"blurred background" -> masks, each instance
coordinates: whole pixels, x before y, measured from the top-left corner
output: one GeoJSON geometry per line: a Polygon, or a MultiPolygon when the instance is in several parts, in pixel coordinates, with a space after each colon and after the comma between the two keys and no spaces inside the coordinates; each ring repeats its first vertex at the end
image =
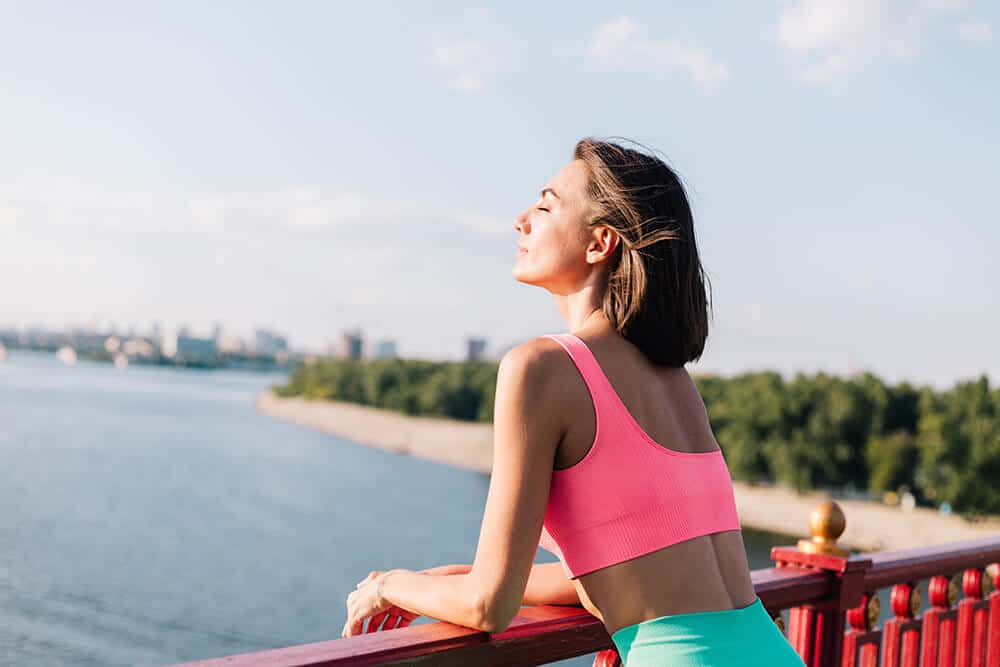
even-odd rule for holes
{"type": "MultiPolygon", "coordinates": [[[[996,4],[958,0],[797,0],[783,2],[568,4],[225,3],[0,2],[0,460],[0,661],[5,664],[158,665],[340,637],[346,595],[369,570],[472,562],[489,481],[483,472],[402,456],[262,414],[254,400],[274,386],[279,393],[488,424],[496,358],[525,339],[566,329],[548,294],[513,281],[514,221],[584,136],[625,136],[659,150],[685,181],[712,290],[714,318],[704,358],[692,365],[735,478],[751,483],[829,492],[972,518],[1000,515],[1000,498],[989,481],[1000,475],[1000,268],[995,260],[1000,238],[993,199],[1000,142],[996,4]]],[[[769,546],[797,538],[747,527],[752,567],[767,567],[769,546]]]]}

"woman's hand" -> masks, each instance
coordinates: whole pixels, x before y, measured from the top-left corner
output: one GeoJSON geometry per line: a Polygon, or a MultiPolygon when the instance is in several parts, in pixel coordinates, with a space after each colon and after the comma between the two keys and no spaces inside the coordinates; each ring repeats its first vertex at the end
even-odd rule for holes
{"type": "Polygon", "coordinates": [[[387,572],[373,571],[364,579],[357,584],[356,589],[348,595],[347,602],[348,616],[342,633],[343,637],[407,626],[419,615],[387,602],[382,598],[380,590],[382,579],[397,570],[391,570],[387,572]],[[364,622],[368,618],[367,629],[364,629],[364,622]]]}

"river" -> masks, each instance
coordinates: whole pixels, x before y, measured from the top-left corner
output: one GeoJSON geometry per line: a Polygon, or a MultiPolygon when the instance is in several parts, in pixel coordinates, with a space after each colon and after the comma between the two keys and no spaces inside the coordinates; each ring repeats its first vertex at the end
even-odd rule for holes
{"type": "MultiPolygon", "coordinates": [[[[0,663],[7,665],[161,665],[338,638],[346,618],[345,596],[370,569],[423,568],[446,563],[469,563],[473,559],[488,488],[487,476],[364,446],[257,414],[253,398],[281,376],[233,371],[208,371],[87,363],[66,367],[51,355],[13,350],[0,365],[0,509],[0,663]]],[[[745,539],[752,568],[767,567],[770,545],[794,543],[791,538],[746,529],[745,539]]],[[[552,664],[590,666],[592,656],[552,664]]],[[[539,550],[538,562],[554,561],[552,554],[539,550]]]]}

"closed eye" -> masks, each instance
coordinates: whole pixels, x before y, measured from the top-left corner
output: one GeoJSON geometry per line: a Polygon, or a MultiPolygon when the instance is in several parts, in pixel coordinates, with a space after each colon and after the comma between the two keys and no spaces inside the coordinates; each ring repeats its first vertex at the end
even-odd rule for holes
{"type": "Polygon", "coordinates": [[[545,212],[549,212],[549,209],[545,207],[536,207],[536,210],[545,211],[545,212]]]}

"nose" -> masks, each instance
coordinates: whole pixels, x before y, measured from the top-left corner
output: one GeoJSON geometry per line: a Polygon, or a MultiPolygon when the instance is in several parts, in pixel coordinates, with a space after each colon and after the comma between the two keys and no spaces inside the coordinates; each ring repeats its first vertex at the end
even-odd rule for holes
{"type": "Polygon", "coordinates": [[[514,219],[513,225],[515,230],[522,234],[526,233],[525,228],[527,224],[528,220],[528,209],[526,209],[514,219]]]}

